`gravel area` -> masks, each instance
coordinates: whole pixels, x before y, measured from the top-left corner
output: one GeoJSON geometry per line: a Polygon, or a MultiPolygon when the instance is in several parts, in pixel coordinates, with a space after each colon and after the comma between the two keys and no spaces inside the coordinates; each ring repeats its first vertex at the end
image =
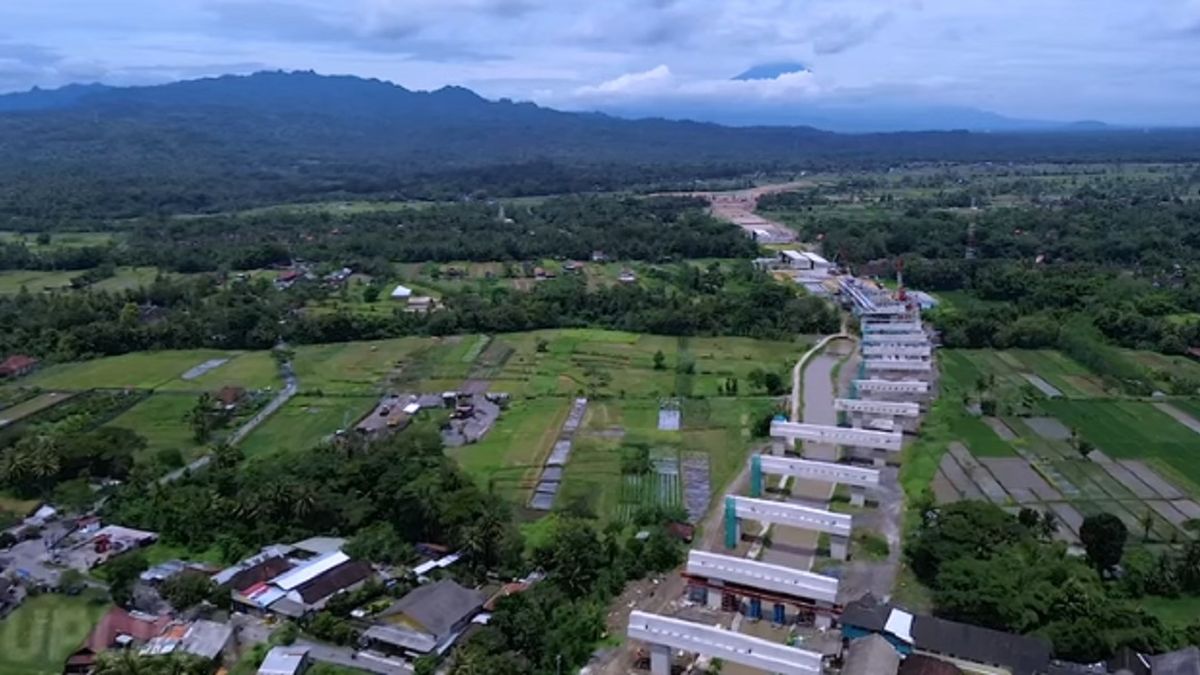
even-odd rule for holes
{"type": "Polygon", "coordinates": [[[210,371],[224,364],[230,360],[229,358],[219,358],[208,360],[200,364],[195,366],[184,373],[180,378],[186,381],[190,381],[198,378],[210,371]]]}
{"type": "Polygon", "coordinates": [[[1022,376],[1032,385],[1050,398],[1058,398],[1062,397],[1062,392],[1039,376],[1031,373],[1022,373],[1022,376]]]}
{"type": "Polygon", "coordinates": [[[963,499],[969,500],[974,499],[984,499],[984,494],[949,453],[943,456],[940,467],[941,471],[956,491],[960,493],[963,499]]]}
{"type": "Polygon", "coordinates": [[[1196,433],[1200,434],[1200,421],[1189,414],[1167,403],[1155,403],[1155,407],[1173,418],[1196,433]]]}
{"type": "Polygon", "coordinates": [[[1012,442],[1019,437],[1002,419],[994,417],[982,417],[981,419],[1003,440],[1012,442]]]}
{"type": "Polygon", "coordinates": [[[1071,435],[1070,429],[1054,417],[1029,417],[1024,419],[1025,424],[1029,426],[1032,430],[1044,439],[1058,441],[1064,441],[1070,439],[1071,435]]]}
{"type": "Polygon", "coordinates": [[[991,472],[1005,489],[1012,494],[1019,503],[1025,503],[1029,501],[1059,501],[1063,499],[1062,494],[1052,486],[1023,459],[1015,458],[985,458],[980,460],[991,472]],[[1029,493],[1034,499],[1023,499],[1017,495],[1019,490],[1022,494],[1029,493]]]}
{"type": "Polygon", "coordinates": [[[684,505],[691,523],[698,523],[707,511],[712,489],[710,480],[709,459],[707,453],[685,453],[682,458],[681,467],[684,505]]]}
{"type": "Polygon", "coordinates": [[[1068,527],[1072,532],[1077,533],[1083,522],[1083,516],[1072,505],[1065,503],[1054,503],[1049,505],[1051,509],[1058,517],[1061,523],[1068,527]]]}
{"type": "Polygon", "coordinates": [[[1173,525],[1177,527],[1190,518],[1174,506],[1172,502],[1156,500],[1147,500],[1145,503],[1157,513],[1173,525]]]}
{"type": "Polygon", "coordinates": [[[1186,499],[1172,501],[1172,504],[1183,513],[1190,518],[1200,518],[1200,504],[1198,504],[1194,501],[1186,499]]]}
{"type": "Polygon", "coordinates": [[[1185,495],[1155,472],[1151,467],[1142,461],[1134,460],[1121,460],[1119,463],[1162,497],[1168,499],[1179,499],[1184,497],[1185,495]]]}
{"type": "Polygon", "coordinates": [[[1001,485],[991,474],[970,452],[965,446],[957,442],[952,442],[949,447],[950,452],[967,474],[980,488],[990,501],[997,504],[1005,504],[1008,500],[1008,496],[1001,485]]]}
{"type": "Polygon", "coordinates": [[[936,504],[944,504],[956,502],[960,499],[960,495],[943,472],[939,469],[932,483],[932,487],[935,498],[936,504]]]}
{"type": "Polygon", "coordinates": [[[1104,468],[1107,473],[1136,496],[1143,499],[1160,497],[1157,493],[1121,464],[1111,461],[1100,461],[1093,459],[1096,453],[1092,452],[1088,457],[1104,468]]]}

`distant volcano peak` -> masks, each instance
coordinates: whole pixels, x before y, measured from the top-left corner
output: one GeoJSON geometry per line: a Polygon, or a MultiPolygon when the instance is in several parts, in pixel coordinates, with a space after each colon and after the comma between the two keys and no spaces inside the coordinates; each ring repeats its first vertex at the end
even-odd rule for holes
{"type": "Polygon", "coordinates": [[[804,64],[797,62],[774,62],[754,65],[731,79],[740,81],[755,80],[772,80],[786,74],[804,72],[809,70],[804,64]]]}

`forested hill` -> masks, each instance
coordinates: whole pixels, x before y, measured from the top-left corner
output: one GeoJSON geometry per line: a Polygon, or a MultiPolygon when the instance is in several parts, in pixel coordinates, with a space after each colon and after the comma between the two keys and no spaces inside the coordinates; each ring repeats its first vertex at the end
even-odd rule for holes
{"type": "Polygon", "coordinates": [[[490,194],[512,195],[650,185],[766,169],[891,164],[907,161],[1128,160],[1200,160],[1200,131],[977,134],[950,132],[843,135],[802,127],[731,128],[710,124],[660,120],[625,120],[597,114],[559,112],[527,103],[486,100],[461,87],[418,93],[379,80],[273,72],[135,88],[91,86],[0,96],[0,217],[34,220],[133,216],[153,212],[207,211],[267,202],[344,195],[445,198],[479,190],[490,194]]]}

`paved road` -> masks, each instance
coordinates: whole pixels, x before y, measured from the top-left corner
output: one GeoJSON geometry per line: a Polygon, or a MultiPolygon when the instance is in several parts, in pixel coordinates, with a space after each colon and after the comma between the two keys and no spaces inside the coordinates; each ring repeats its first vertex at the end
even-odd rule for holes
{"type": "MultiPolygon", "coordinates": [[[[230,446],[236,445],[290,400],[299,390],[299,381],[295,375],[291,362],[286,362],[281,367],[281,374],[284,380],[284,386],[276,396],[261,410],[253,417],[236,430],[226,441],[230,446]]],[[[185,474],[194,473],[210,464],[212,456],[211,452],[199,458],[181,468],[168,473],[158,480],[162,484],[168,484],[182,478],[185,474]]]]}

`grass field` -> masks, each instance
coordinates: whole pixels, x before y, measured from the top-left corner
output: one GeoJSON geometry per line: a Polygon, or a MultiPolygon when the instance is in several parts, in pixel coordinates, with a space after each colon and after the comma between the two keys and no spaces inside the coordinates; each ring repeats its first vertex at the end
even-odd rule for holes
{"type": "Polygon", "coordinates": [[[993,429],[980,419],[969,415],[959,410],[953,410],[947,416],[951,431],[957,439],[964,443],[974,455],[982,457],[1004,457],[1015,456],[1015,452],[1010,445],[998,436],[993,429]]]}
{"type": "Polygon", "coordinates": [[[1078,429],[1081,435],[1111,457],[1134,459],[1146,458],[1159,459],[1195,483],[1200,483],[1200,436],[1147,402],[1102,400],[1084,401],[1047,400],[1042,403],[1047,411],[1069,427],[1078,429]]]}
{"type": "Polygon", "coordinates": [[[465,471],[482,484],[491,481],[497,492],[509,495],[522,504],[539,473],[543,461],[550,452],[572,403],[567,397],[525,401],[515,401],[503,412],[494,426],[480,442],[446,450],[447,454],[458,461],[465,471]]]}
{"type": "Polygon", "coordinates": [[[109,422],[106,426],[124,427],[136,432],[147,440],[146,457],[153,457],[156,452],[168,449],[178,449],[186,461],[194,459],[204,447],[193,439],[193,432],[185,417],[196,404],[196,396],[192,394],[156,392],[109,422]]]}
{"type": "Polygon", "coordinates": [[[1150,596],[1139,598],[1136,602],[1145,610],[1156,617],[1168,627],[1182,629],[1194,624],[1197,617],[1200,617],[1200,597],[1190,597],[1166,598],[1150,596]]]}
{"type": "MultiPolygon", "coordinates": [[[[193,367],[211,359],[232,357],[236,353],[207,349],[169,351],[141,352],[80,362],[53,365],[38,371],[22,382],[49,389],[82,390],[97,388],[130,388],[153,389],[170,384],[181,387],[188,384],[177,378],[193,367]]],[[[188,387],[200,391],[204,387],[188,387]]]]}
{"type": "Polygon", "coordinates": [[[12,243],[23,242],[28,249],[35,251],[45,251],[60,248],[78,248],[98,246],[103,246],[113,242],[116,238],[114,233],[90,231],[56,232],[52,233],[49,244],[41,244],[36,241],[38,233],[26,233],[10,231],[0,231],[0,243],[12,243]]]}
{"type": "MultiPolygon", "coordinates": [[[[17,293],[22,286],[31,292],[55,289],[69,289],[71,279],[80,275],[81,271],[8,270],[7,270],[0,273],[0,294],[17,293]]],[[[119,291],[136,288],[151,284],[160,271],[154,267],[117,267],[113,276],[96,282],[89,287],[94,290],[119,291]]]]}
{"type": "Polygon", "coordinates": [[[227,385],[244,387],[251,389],[279,386],[280,380],[277,368],[269,352],[235,352],[207,349],[142,352],[49,366],[22,380],[23,384],[45,388],[75,391],[96,388],[135,388],[182,392],[213,391],[227,385]],[[192,380],[183,380],[182,375],[209,359],[230,359],[226,363],[192,380]]]}
{"type": "Polygon", "coordinates": [[[0,671],[6,675],[53,675],[61,673],[66,657],[77,648],[107,608],[106,604],[79,597],[48,594],[27,599],[16,611],[0,622],[0,671]]]}
{"type": "Polygon", "coordinates": [[[1084,398],[1102,396],[1106,393],[1100,379],[1081,365],[1058,352],[1051,350],[943,350],[940,354],[943,372],[959,390],[973,392],[979,379],[991,376],[995,381],[995,389],[999,391],[1012,390],[1029,386],[1022,374],[1033,374],[1041,377],[1069,398],[1084,398]]]}
{"type": "Polygon", "coordinates": [[[14,406],[0,410],[0,427],[20,420],[30,415],[58,404],[70,398],[73,394],[60,392],[46,392],[14,406]]]}
{"type": "Polygon", "coordinates": [[[351,396],[329,397],[297,396],[291,400],[247,437],[240,446],[246,457],[250,458],[299,450],[313,447],[340,429],[350,428],[379,401],[375,396],[351,396]]]}
{"type": "Polygon", "coordinates": [[[443,338],[428,338],[412,337],[366,342],[353,342],[322,345],[305,345],[297,347],[294,365],[302,390],[335,393],[373,394],[380,391],[384,381],[391,381],[398,386],[413,386],[412,391],[438,391],[457,388],[471,366],[463,357],[476,344],[477,336],[443,338]]]}
{"type": "Polygon", "coordinates": [[[771,369],[784,374],[807,347],[807,342],[758,341],[745,338],[692,338],[682,341],[678,338],[609,331],[577,329],[499,335],[495,339],[513,351],[498,374],[493,389],[521,396],[571,396],[579,394],[620,398],[654,398],[666,396],[716,395],[720,384],[728,377],[738,378],[741,394],[751,394],[747,376],[754,368],[771,369]],[[693,362],[693,374],[680,378],[676,367],[685,353],[693,362]],[[654,370],[654,354],[660,350],[664,356],[664,369],[654,370]],[[544,351],[536,350],[540,341],[545,343],[544,351]]]}

